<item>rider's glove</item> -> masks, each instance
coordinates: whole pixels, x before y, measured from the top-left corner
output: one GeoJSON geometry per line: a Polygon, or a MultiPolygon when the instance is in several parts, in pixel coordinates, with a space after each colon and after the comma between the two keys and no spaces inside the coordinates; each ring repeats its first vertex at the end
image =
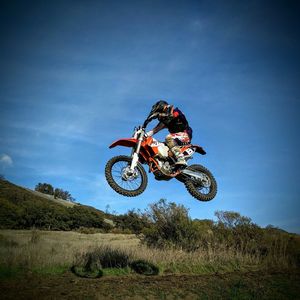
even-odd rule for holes
{"type": "Polygon", "coordinates": [[[152,135],[154,134],[153,130],[151,130],[147,132],[146,135],[148,137],[154,136],[152,135]]]}

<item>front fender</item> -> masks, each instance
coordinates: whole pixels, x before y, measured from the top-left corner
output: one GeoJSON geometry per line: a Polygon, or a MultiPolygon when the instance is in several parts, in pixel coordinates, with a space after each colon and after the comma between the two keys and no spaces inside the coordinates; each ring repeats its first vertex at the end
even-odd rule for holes
{"type": "MultiPolygon", "coordinates": [[[[135,147],[138,141],[139,140],[132,138],[128,138],[130,139],[121,139],[114,142],[109,146],[109,148],[113,148],[117,146],[121,146],[133,148],[135,147]]],[[[140,152],[139,154],[140,162],[143,163],[147,162],[149,159],[150,155],[148,151],[146,150],[144,146],[141,146],[140,152]]]]}
{"type": "Polygon", "coordinates": [[[109,147],[109,148],[113,148],[117,146],[121,146],[128,147],[132,148],[133,147],[137,144],[137,139],[129,138],[131,139],[120,139],[112,143],[109,147]]]}

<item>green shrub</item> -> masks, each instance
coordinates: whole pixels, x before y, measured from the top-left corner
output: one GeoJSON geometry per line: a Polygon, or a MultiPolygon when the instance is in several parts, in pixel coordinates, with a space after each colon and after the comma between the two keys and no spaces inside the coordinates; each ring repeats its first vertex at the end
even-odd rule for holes
{"type": "Polygon", "coordinates": [[[95,268],[87,268],[80,266],[72,266],[71,271],[76,275],[80,277],[89,278],[98,278],[103,276],[103,272],[101,269],[95,268]]]}
{"type": "Polygon", "coordinates": [[[72,266],[71,271],[78,276],[83,277],[90,278],[94,278],[102,276],[101,265],[98,256],[96,252],[89,252],[82,255],[77,258],[77,262],[72,266]]]}
{"type": "Polygon", "coordinates": [[[108,246],[103,246],[94,249],[88,252],[78,256],[75,265],[80,266],[86,269],[97,267],[98,268],[123,268],[128,267],[130,259],[129,255],[124,251],[120,249],[115,249],[108,246]]]}
{"type": "Polygon", "coordinates": [[[103,275],[103,270],[106,269],[112,270],[115,269],[125,269],[129,267],[130,261],[129,255],[124,251],[120,249],[114,249],[107,246],[96,248],[88,252],[78,256],[75,263],[71,268],[72,272],[81,277],[94,278],[99,277],[103,275]]]}
{"type": "Polygon", "coordinates": [[[151,205],[150,206],[150,211],[148,211],[148,217],[152,222],[149,228],[144,229],[141,239],[147,246],[158,248],[173,248],[182,249],[188,251],[196,251],[200,246],[201,238],[201,234],[196,224],[191,219],[188,214],[188,210],[184,206],[173,203],[168,203],[163,199],[156,203],[151,205]]]}
{"type": "Polygon", "coordinates": [[[102,267],[103,268],[124,268],[128,266],[129,264],[129,255],[124,251],[120,249],[115,249],[108,246],[104,247],[102,247],[97,249],[95,252],[97,255],[99,260],[102,267]]]}
{"type": "Polygon", "coordinates": [[[117,227],[118,228],[124,231],[126,230],[136,234],[140,234],[143,230],[143,229],[148,227],[150,224],[148,219],[147,216],[140,211],[136,211],[133,209],[131,210],[130,210],[125,214],[114,216],[114,221],[117,227]]]}
{"type": "Polygon", "coordinates": [[[147,261],[143,260],[137,260],[130,263],[131,270],[132,268],[136,273],[146,275],[158,275],[159,273],[159,268],[153,264],[147,261]]]}

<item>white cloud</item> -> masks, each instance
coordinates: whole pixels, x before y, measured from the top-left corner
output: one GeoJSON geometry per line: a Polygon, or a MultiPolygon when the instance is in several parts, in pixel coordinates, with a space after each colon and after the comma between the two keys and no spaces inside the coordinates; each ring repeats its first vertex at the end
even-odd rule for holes
{"type": "Polygon", "coordinates": [[[4,166],[11,166],[13,165],[13,161],[11,157],[9,155],[5,154],[1,154],[0,157],[0,164],[4,166]]]}

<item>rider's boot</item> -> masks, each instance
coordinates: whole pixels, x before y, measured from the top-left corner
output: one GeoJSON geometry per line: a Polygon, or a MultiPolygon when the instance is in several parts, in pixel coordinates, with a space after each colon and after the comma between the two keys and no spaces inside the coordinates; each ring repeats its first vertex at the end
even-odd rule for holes
{"type": "Polygon", "coordinates": [[[174,146],[171,150],[175,157],[177,161],[174,163],[177,165],[186,166],[187,164],[186,160],[185,160],[184,156],[180,151],[180,147],[176,146],[174,146]]]}

